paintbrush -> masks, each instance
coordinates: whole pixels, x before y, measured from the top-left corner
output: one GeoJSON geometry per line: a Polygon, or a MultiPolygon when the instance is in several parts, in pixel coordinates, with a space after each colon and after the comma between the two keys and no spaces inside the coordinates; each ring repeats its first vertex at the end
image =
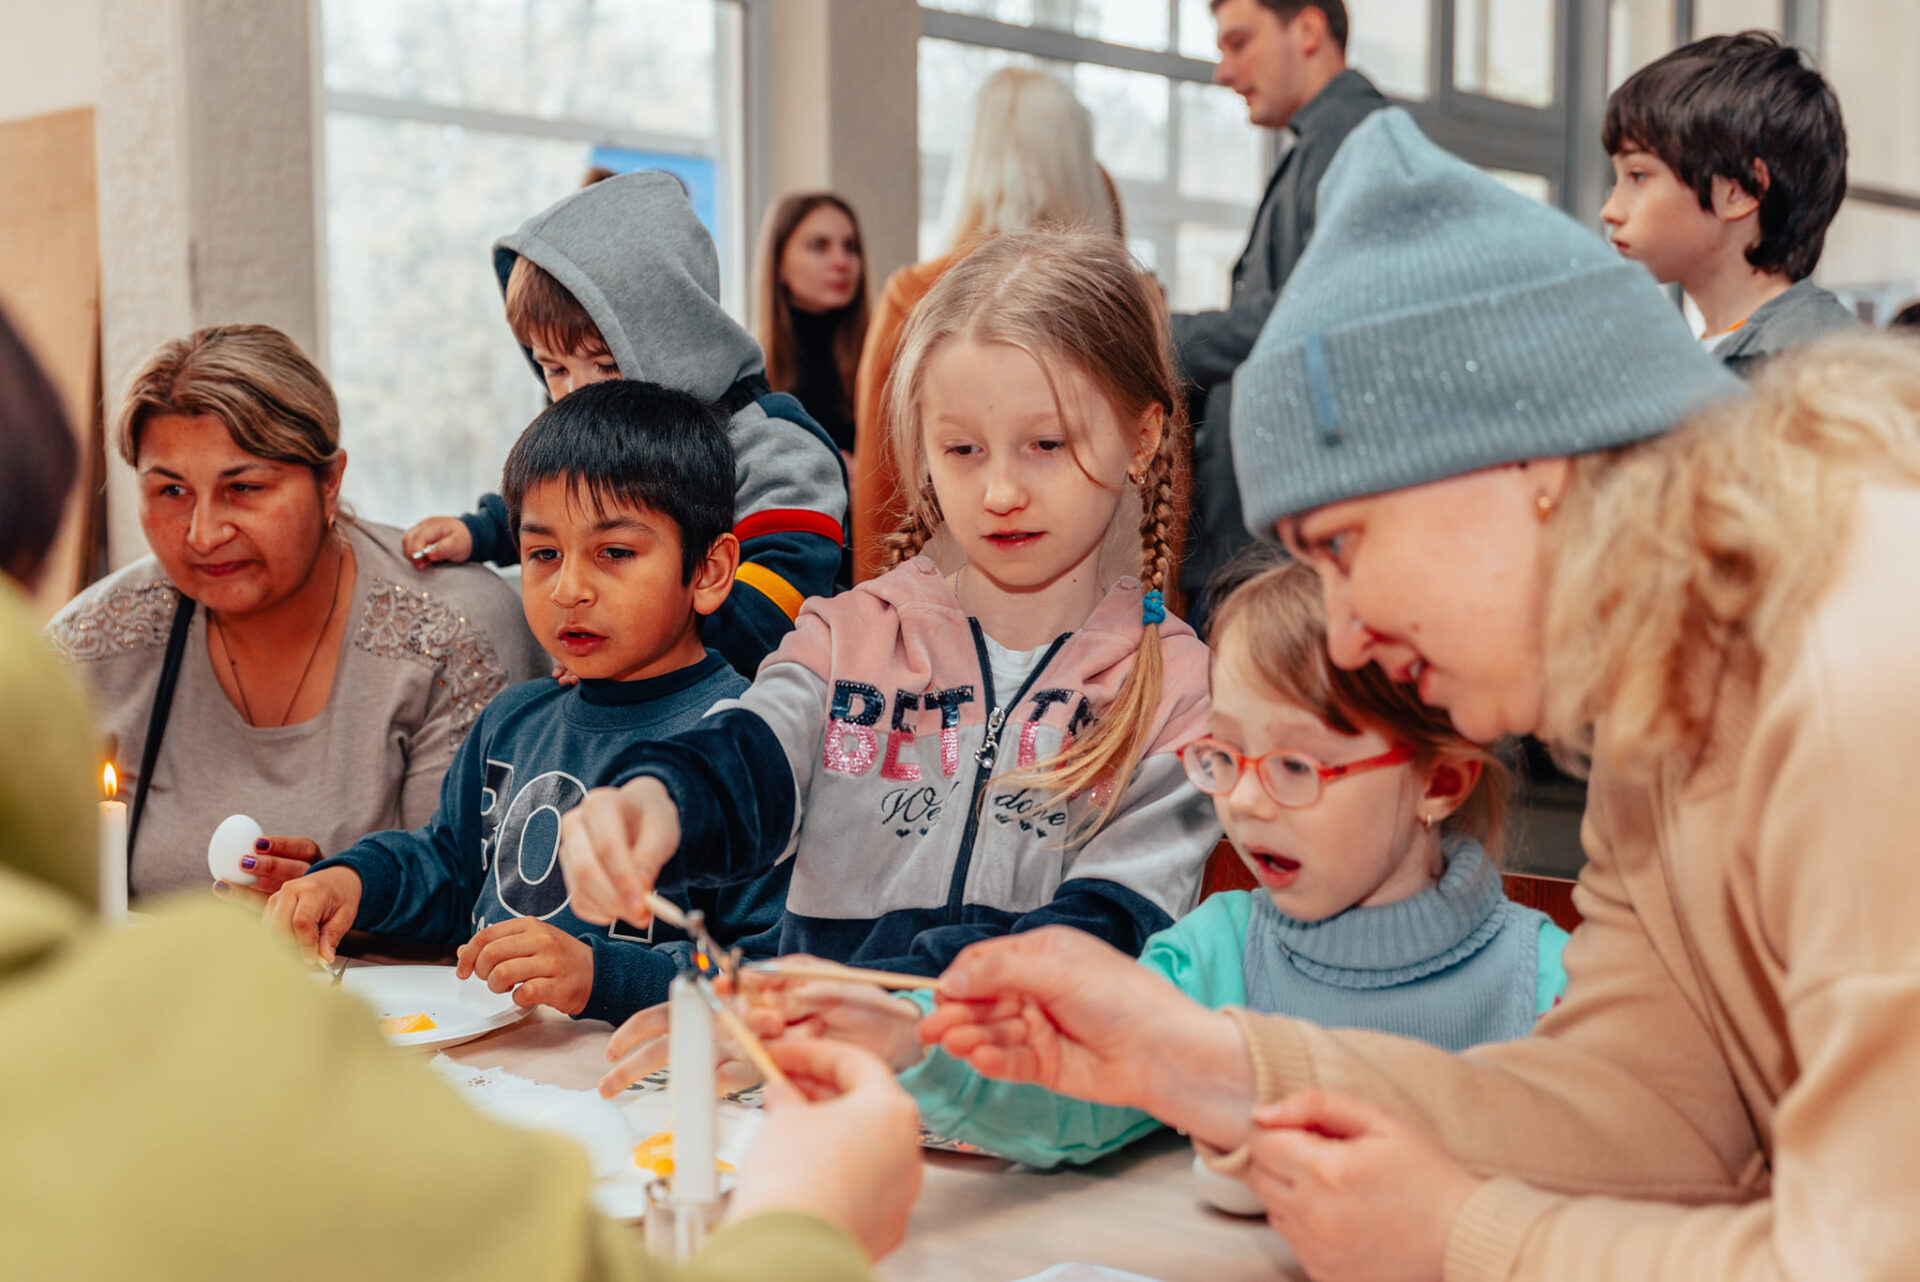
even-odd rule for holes
{"type": "Polygon", "coordinates": [[[792,1087],[790,1079],[773,1059],[764,1044],[714,991],[710,982],[696,982],[695,986],[724,1030],[735,1042],[766,1079],[780,1082],[783,1086],[792,1087]]]}
{"type": "Polygon", "coordinates": [[[671,901],[656,892],[649,892],[645,898],[646,905],[653,915],[668,924],[685,931],[690,931],[688,915],[671,901]]]}
{"type": "Polygon", "coordinates": [[[828,961],[776,959],[752,964],[744,969],[754,972],[791,978],[867,983],[889,990],[931,990],[938,987],[939,978],[848,966],[828,961]]]}

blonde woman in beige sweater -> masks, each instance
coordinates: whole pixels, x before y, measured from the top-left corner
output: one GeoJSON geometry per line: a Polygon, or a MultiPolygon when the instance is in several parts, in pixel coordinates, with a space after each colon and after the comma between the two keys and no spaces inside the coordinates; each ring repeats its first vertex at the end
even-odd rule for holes
{"type": "Polygon", "coordinates": [[[1155,1112],[1248,1181],[1311,1275],[1321,1279],[1910,1279],[1920,1257],[1920,863],[1920,673],[1913,642],[1920,591],[1920,352],[1885,340],[1840,339],[1783,362],[1734,400],[1652,288],[1560,216],[1517,200],[1426,142],[1398,110],[1362,124],[1321,188],[1322,229],[1236,385],[1236,451],[1250,528],[1283,539],[1324,576],[1333,659],[1412,681],[1474,738],[1532,731],[1591,757],[1592,778],[1566,999],[1525,1039],[1453,1055],[1388,1036],[1190,1007],[1132,965],[1068,935],[1015,937],[963,953],[942,982],[948,1001],[921,1030],[983,1071],[1155,1112]]]}

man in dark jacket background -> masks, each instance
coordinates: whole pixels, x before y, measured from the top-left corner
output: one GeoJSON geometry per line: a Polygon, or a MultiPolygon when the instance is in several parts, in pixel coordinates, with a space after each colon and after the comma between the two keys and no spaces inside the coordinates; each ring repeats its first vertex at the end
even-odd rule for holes
{"type": "Polygon", "coordinates": [[[1343,0],[1212,0],[1220,59],[1213,79],[1243,96],[1253,125],[1288,129],[1292,138],[1268,182],[1246,246],[1232,271],[1232,296],[1226,310],[1173,315],[1172,331],[1183,373],[1197,386],[1193,516],[1180,576],[1192,623],[1200,627],[1206,606],[1201,593],[1211,574],[1249,539],[1244,528],[1233,469],[1228,424],[1232,374],[1247,355],[1313,230],[1317,187],[1339,145],[1364,117],[1389,103],[1363,75],[1346,67],[1348,17],[1343,0]]]}

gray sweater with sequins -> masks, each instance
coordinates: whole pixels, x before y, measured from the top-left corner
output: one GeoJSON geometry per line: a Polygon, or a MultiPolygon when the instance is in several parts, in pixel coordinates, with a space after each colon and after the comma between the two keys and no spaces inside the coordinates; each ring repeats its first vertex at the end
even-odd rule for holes
{"type": "MultiPolygon", "coordinates": [[[[270,834],[309,837],[330,855],[375,830],[420,827],[432,813],[451,756],[489,700],[512,683],[545,674],[551,664],[530,635],[512,589],[494,572],[475,565],[416,572],[400,551],[401,530],[371,523],[343,521],[356,558],[356,585],[333,686],[323,712],[309,721],[284,727],[251,727],[224,695],[210,663],[204,611],[196,610],[132,860],[130,887],[136,898],[209,885],[205,848],[213,829],[229,814],[248,813],[270,834]]],[[[151,555],[96,583],[63,608],[47,628],[55,647],[88,680],[125,800],[133,798],[149,716],[178,593],[151,555]]]]}

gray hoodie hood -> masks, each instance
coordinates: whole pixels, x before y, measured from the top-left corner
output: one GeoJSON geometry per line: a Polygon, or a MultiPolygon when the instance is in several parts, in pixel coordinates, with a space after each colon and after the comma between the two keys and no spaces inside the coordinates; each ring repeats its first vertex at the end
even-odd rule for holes
{"type": "Polygon", "coordinates": [[[600,332],[623,377],[652,381],[715,402],[739,379],[765,369],[759,343],[720,306],[717,251],[676,178],[653,171],[617,176],[577,191],[532,218],[493,246],[493,260],[503,297],[515,261],[523,255],[551,275],[580,302],[600,332]]]}

